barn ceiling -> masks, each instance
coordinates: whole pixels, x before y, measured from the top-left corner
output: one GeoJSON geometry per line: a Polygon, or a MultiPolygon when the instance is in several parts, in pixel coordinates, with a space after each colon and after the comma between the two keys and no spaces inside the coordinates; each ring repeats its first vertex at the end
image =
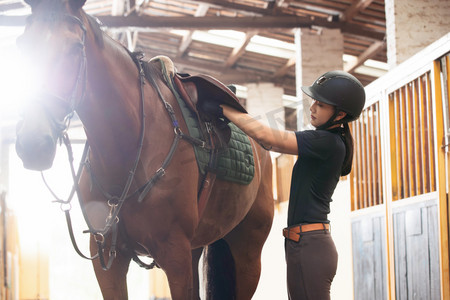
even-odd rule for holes
{"type": "MultiPolygon", "coordinates": [[[[274,82],[284,88],[286,94],[295,95],[295,29],[300,27],[318,34],[325,28],[339,28],[344,35],[344,69],[352,73],[366,85],[381,75],[386,61],[385,33],[386,29],[384,0],[324,0],[306,1],[284,0],[218,0],[196,1],[161,0],[88,0],[84,7],[85,11],[98,17],[106,27],[109,34],[133,50],[143,50],[148,58],[158,55],[167,55],[174,61],[179,71],[193,74],[204,73],[214,76],[225,83],[274,82]]],[[[24,24],[24,15],[29,14],[29,10],[21,0],[0,0],[0,27],[0,38],[3,44],[8,36],[3,29],[15,27],[24,24]]]]}

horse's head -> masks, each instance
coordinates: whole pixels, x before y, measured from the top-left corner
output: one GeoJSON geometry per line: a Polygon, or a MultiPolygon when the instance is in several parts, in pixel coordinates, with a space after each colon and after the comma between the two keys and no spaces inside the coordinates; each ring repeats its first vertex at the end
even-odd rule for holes
{"type": "Polygon", "coordinates": [[[86,28],[81,20],[84,15],[81,9],[86,0],[25,0],[32,7],[32,15],[28,18],[24,33],[16,40],[23,59],[31,70],[24,70],[30,80],[23,85],[25,89],[35,85],[36,89],[31,93],[23,113],[23,118],[17,125],[16,152],[22,160],[25,168],[36,170],[44,170],[51,167],[54,159],[57,141],[66,128],[67,120],[84,96],[86,80],[86,63],[85,44],[86,28]]]}

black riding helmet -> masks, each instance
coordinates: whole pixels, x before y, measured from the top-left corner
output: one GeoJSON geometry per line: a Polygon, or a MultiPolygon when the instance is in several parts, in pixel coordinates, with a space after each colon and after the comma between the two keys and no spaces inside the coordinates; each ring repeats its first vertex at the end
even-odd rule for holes
{"type": "Polygon", "coordinates": [[[336,123],[350,122],[356,120],[360,115],[365,103],[365,93],[364,88],[360,81],[350,74],[346,72],[337,70],[327,72],[321,76],[310,86],[302,86],[301,88],[303,92],[313,99],[336,107],[336,113],[330,121],[326,123],[330,123],[328,126],[335,124],[333,121],[339,111],[347,112],[347,115],[342,120],[336,123]]]}

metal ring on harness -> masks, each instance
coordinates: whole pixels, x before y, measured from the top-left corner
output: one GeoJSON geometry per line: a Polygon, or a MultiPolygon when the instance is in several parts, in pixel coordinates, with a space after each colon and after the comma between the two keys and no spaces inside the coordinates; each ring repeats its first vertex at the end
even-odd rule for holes
{"type": "Polygon", "coordinates": [[[93,233],[94,238],[97,243],[99,244],[103,244],[105,240],[105,238],[103,234],[98,232],[99,233],[93,233]],[[101,238],[98,238],[99,237],[101,238]]]}
{"type": "Polygon", "coordinates": [[[180,127],[174,127],[174,131],[175,135],[180,136],[184,135],[183,134],[183,133],[180,127]]]}
{"type": "Polygon", "coordinates": [[[60,206],[61,211],[66,212],[71,210],[72,208],[72,206],[70,202],[66,203],[67,202],[62,202],[61,201],[60,206]]]}
{"type": "Polygon", "coordinates": [[[117,196],[113,196],[112,198],[107,201],[108,205],[108,206],[113,207],[113,206],[117,206],[119,202],[119,198],[117,196]]]}

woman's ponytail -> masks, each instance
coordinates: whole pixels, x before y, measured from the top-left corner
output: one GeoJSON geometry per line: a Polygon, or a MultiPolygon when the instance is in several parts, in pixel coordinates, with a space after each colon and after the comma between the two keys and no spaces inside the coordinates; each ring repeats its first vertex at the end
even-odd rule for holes
{"type": "Polygon", "coordinates": [[[353,147],[354,149],[353,142],[353,137],[352,137],[348,123],[346,122],[347,123],[343,123],[344,130],[344,134],[343,136],[346,149],[346,153],[344,159],[343,165],[341,171],[341,176],[345,176],[349,174],[350,173],[352,168],[353,154],[353,147]]]}

